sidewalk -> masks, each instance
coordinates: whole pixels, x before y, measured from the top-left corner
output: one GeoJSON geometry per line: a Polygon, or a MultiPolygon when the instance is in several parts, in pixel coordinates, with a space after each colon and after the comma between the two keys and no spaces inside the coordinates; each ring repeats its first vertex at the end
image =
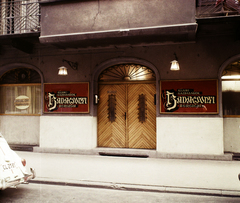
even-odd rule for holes
{"type": "Polygon", "coordinates": [[[27,168],[35,168],[37,177],[31,182],[34,182],[81,186],[110,188],[132,190],[171,192],[217,195],[236,196],[240,196],[240,182],[237,175],[240,173],[240,161],[222,161],[200,160],[163,159],[155,158],[112,157],[110,156],[86,155],[58,154],[29,152],[16,151],[19,156],[27,160],[27,168]]]}

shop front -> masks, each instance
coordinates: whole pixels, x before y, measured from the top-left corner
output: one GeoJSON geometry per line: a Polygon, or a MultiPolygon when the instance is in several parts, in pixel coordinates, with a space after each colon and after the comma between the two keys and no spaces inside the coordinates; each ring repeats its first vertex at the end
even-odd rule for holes
{"type": "MultiPolygon", "coordinates": [[[[156,156],[165,157],[187,156],[196,155],[200,157],[205,155],[224,156],[224,152],[233,152],[238,153],[239,149],[233,129],[236,129],[237,115],[227,116],[227,108],[238,110],[230,104],[230,95],[226,96],[227,84],[224,79],[202,79],[168,80],[162,79],[157,68],[152,64],[142,59],[130,57],[119,57],[102,62],[93,70],[91,80],[74,82],[43,82],[41,73],[26,65],[27,68],[15,68],[11,65],[1,76],[1,102],[1,126],[1,130],[6,136],[10,144],[37,146],[33,150],[41,152],[61,152],[91,154],[110,149],[115,149],[123,153],[127,150],[144,150],[154,152],[156,156]],[[3,126],[10,126],[9,130],[3,126]],[[17,73],[19,77],[15,77],[17,73]],[[219,116],[223,113],[223,117],[219,116]]],[[[229,74],[230,70],[224,63],[222,69],[229,74]]],[[[237,63],[227,61],[229,65],[237,63]]],[[[237,80],[234,87],[236,91],[237,80]]]]}
{"type": "MultiPolygon", "coordinates": [[[[91,154],[97,154],[102,151],[113,150],[120,153],[130,151],[136,153],[151,152],[160,157],[193,157],[197,158],[212,157],[224,157],[227,153],[240,153],[238,97],[239,90],[238,79],[225,79],[221,77],[239,70],[239,55],[239,16],[210,16],[211,12],[204,13],[203,8],[217,8],[214,0],[208,2],[179,0],[164,1],[156,0],[147,3],[143,0],[135,1],[81,1],[41,0],[36,8],[37,25],[21,33],[16,30],[6,32],[0,38],[0,131],[10,144],[36,146],[33,150],[41,152],[57,152],[91,154]],[[178,65],[173,68],[171,64],[178,65]]],[[[19,17],[15,12],[13,18],[14,26],[19,17]]],[[[7,5],[9,9],[15,10],[15,5],[7,5]]],[[[225,15],[226,11],[216,13],[225,15]]],[[[4,15],[6,21],[9,17],[4,15]]]]}

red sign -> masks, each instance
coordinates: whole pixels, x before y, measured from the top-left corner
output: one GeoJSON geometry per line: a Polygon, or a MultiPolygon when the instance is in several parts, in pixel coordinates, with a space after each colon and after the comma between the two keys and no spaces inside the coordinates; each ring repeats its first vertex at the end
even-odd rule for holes
{"type": "Polygon", "coordinates": [[[218,84],[217,80],[195,80],[193,81],[161,81],[160,106],[160,113],[179,114],[218,114],[218,84]]]}
{"type": "Polygon", "coordinates": [[[83,83],[62,83],[48,84],[44,84],[44,96],[45,94],[44,103],[44,112],[47,113],[89,113],[89,84],[90,83],[87,82],[83,83]]]}

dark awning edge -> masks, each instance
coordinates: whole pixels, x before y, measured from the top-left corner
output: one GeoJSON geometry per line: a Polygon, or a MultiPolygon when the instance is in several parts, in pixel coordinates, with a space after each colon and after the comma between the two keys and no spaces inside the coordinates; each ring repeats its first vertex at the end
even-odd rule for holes
{"type": "Polygon", "coordinates": [[[85,32],[65,34],[47,35],[41,35],[39,39],[40,43],[47,44],[51,44],[59,46],[69,47],[88,46],[93,46],[92,43],[93,43],[99,46],[105,46],[109,43],[110,44],[114,43],[114,39],[119,44],[129,43],[133,44],[144,43],[163,43],[167,41],[171,41],[175,42],[182,41],[195,41],[196,34],[198,25],[197,23],[189,23],[187,24],[182,24],[159,26],[147,27],[112,30],[99,31],[85,32]]]}

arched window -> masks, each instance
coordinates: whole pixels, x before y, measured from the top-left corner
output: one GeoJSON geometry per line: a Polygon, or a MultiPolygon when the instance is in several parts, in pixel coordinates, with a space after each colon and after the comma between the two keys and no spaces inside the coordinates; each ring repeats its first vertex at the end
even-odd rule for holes
{"type": "Polygon", "coordinates": [[[224,70],[222,74],[222,95],[223,111],[223,115],[226,116],[240,116],[240,61],[236,61],[228,65],[224,70]]]}
{"type": "Polygon", "coordinates": [[[17,69],[14,69],[7,72],[0,78],[0,114],[9,115],[39,115],[41,112],[41,79],[39,74],[34,70],[26,68],[21,68],[17,69]]]}

